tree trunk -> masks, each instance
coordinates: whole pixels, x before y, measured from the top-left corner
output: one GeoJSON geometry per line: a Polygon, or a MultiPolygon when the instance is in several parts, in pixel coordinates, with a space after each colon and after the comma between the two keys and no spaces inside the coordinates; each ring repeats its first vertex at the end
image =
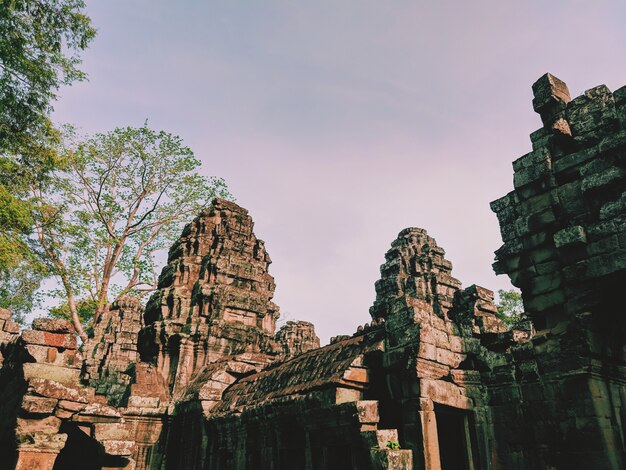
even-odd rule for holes
{"type": "Polygon", "coordinates": [[[94,314],[93,322],[94,326],[102,314],[108,311],[109,305],[107,294],[108,294],[108,288],[112,275],[114,266],[118,259],[124,244],[124,237],[121,242],[116,245],[110,258],[104,267],[103,272],[96,310],[94,314]]]}
{"type": "Polygon", "coordinates": [[[81,339],[84,345],[88,338],[86,333],[84,330],[78,315],[76,303],[71,286],[68,277],[62,274],[61,279],[65,289],[68,301],[68,305],[70,310],[71,316],[72,321],[75,328],[76,332],[81,339]]]}

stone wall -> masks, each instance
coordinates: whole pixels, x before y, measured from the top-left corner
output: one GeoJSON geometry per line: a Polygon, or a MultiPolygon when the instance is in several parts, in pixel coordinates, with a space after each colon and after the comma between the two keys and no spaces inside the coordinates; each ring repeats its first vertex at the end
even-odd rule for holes
{"type": "Polygon", "coordinates": [[[500,222],[504,244],[496,253],[495,271],[508,274],[513,284],[521,288],[526,310],[534,321],[537,333],[530,343],[514,350],[509,362],[498,367],[498,375],[489,379],[501,462],[505,468],[592,468],[617,469],[626,466],[624,439],[626,424],[626,320],[622,312],[621,291],[626,279],[626,86],[613,93],[603,84],[572,100],[565,83],[548,73],[533,85],[533,108],[540,114],[543,126],[531,135],[533,150],[514,162],[514,191],[491,204],[500,222]]]}
{"type": "Polygon", "coordinates": [[[100,318],[94,326],[93,334],[88,340],[83,348],[85,359],[85,370],[83,376],[96,390],[98,394],[105,395],[109,403],[114,406],[120,406],[126,404],[134,371],[133,365],[139,362],[137,346],[138,334],[142,324],[142,307],[138,299],[131,297],[124,297],[116,300],[100,318]]]}
{"type": "Polygon", "coordinates": [[[564,318],[593,309],[616,296],[613,287],[626,267],[626,187],[624,170],[626,166],[626,86],[612,94],[604,84],[589,90],[572,101],[565,83],[547,73],[532,86],[535,94],[533,105],[545,124],[530,136],[534,150],[513,162],[515,190],[491,204],[500,222],[504,244],[496,253],[495,271],[509,275],[513,284],[522,289],[526,309],[540,327],[552,327],[564,318]]]}
{"type": "Polygon", "coordinates": [[[76,336],[69,321],[57,319],[38,319],[33,322],[33,330],[23,330],[20,336],[7,347],[5,362],[0,372],[0,461],[8,464],[7,468],[26,469],[51,469],[56,462],[55,468],[92,468],[134,468],[130,457],[135,447],[134,436],[124,430],[120,412],[106,404],[105,400],[96,396],[93,388],[83,386],[80,381],[82,358],[77,348],[76,336]]]}
{"type": "Polygon", "coordinates": [[[0,367],[2,366],[4,358],[4,352],[9,344],[10,343],[19,336],[20,327],[17,322],[12,321],[12,316],[10,311],[6,309],[0,308],[0,367]]]}

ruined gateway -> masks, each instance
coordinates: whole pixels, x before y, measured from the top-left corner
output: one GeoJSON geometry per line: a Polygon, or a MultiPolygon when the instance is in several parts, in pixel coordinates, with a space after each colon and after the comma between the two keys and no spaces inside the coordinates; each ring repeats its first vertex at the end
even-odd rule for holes
{"type": "Polygon", "coordinates": [[[62,320],[39,319],[20,334],[8,311],[0,311],[0,467],[24,469],[390,469],[623,469],[626,465],[624,438],[626,421],[625,350],[626,326],[622,296],[626,283],[626,86],[612,93],[602,85],[571,101],[566,85],[548,73],[535,83],[533,104],[544,125],[531,135],[533,150],[514,162],[514,191],[491,204],[500,221],[504,244],[496,253],[495,271],[508,274],[515,285],[521,288],[526,309],[532,320],[510,331],[494,316],[493,292],[473,285],[463,290],[441,248],[422,228],[403,229],[385,256],[369,323],[321,348],[311,323],[290,321],[275,334],[279,309],[272,301],[274,282],[268,271],[270,260],[246,210],[229,201],[217,200],[185,228],[178,242],[172,247],[157,290],[144,309],[132,298],[118,299],[94,327],[94,335],[80,351],[70,325],[62,320]]]}

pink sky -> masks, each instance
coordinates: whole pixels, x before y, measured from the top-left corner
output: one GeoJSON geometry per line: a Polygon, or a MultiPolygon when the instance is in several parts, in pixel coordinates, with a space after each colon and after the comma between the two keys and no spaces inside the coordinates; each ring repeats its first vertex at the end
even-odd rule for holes
{"type": "Polygon", "coordinates": [[[540,126],[539,116],[532,112],[530,84],[548,70],[568,83],[572,97],[602,82],[614,90],[626,83],[626,3],[622,1],[414,1],[235,1],[88,0],[88,12],[99,32],[92,46],[82,57],[91,80],[61,90],[54,120],[73,123],[89,134],[127,125],[140,126],[147,117],[150,126],[179,134],[203,162],[203,173],[225,177],[239,204],[248,208],[273,260],[271,271],[277,282],[276,300],[286,318],[312,321],[323,341],[336,334],[348,334],[370,319],[368,309],[375,295],[373,286],[386,251],[400,230],[410,225],[425,228],[446,250],[457,277],[467,286],[475,283],[494,290],[511,287],[506,277],[496,277],[491,268],[493,253],[501,244],[498,225],[488,203],[512,190],[512,161],[530,150],[528,134],[540,126]]]}

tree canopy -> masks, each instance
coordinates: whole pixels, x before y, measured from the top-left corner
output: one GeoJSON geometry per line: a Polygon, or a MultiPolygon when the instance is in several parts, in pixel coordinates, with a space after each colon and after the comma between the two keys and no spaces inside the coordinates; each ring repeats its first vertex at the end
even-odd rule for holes
{"type": "Polygon", "coordinates": [[[85,2],[78,0],[1,0],[0,5],[0,306],[10,308],[17,316],[31,309],[35,291],[47,267],[32,249],[28,235],[33,230],[32,206],[28,191],[35,181],[45,179],[48,172],[62,164],[55,150],[59,135],[48,118],[59,87],[86,78],[78,67],[80,63],[79,53],[85,49],[96,33],[83,11],[85,2]]]}
{"type": "Polygon", "coordinates": [[[78,307],[93,306],[93,316],[97,318],[108,309],[110,302],[119,295],[141,296],[157,288],[157,253],[169,247],[180,233],[182,227],[215,197],[232,198],[221,178],[207,178],[198,173],[200,162],[180,138],[164,131],[156,132],[145,125],[139,128],[120,128],[82,140],[68,132],[62,151],[67,167],[52,173],[48,179],[33,186],[32,195],[36,225],[36,246],[62,287],[53,293],[67,303],[59,310],[69,312],[80,335],[86,338],[78,307]]]}
{"type": "Polygon", "coordinates": [[[85,78],[85,74],[78,68],[80,61],[79,53],[86,48],[95,35],[95,31],[83,10],[86,4],[81,0],[3,0],[0,5],[0,150],[21,153],[50,132],[51,125],[48,117],[59,87],[85,78]]]}
{"type": "Polygon", "coordinates": [[[514,289],[508,290],[501,290],[498,290],[498,292],[497,314],[499,318],[509,325],[512,325],[522,320],[524,313],[524,307],[522,297],[520,291],[514,289]]]}

